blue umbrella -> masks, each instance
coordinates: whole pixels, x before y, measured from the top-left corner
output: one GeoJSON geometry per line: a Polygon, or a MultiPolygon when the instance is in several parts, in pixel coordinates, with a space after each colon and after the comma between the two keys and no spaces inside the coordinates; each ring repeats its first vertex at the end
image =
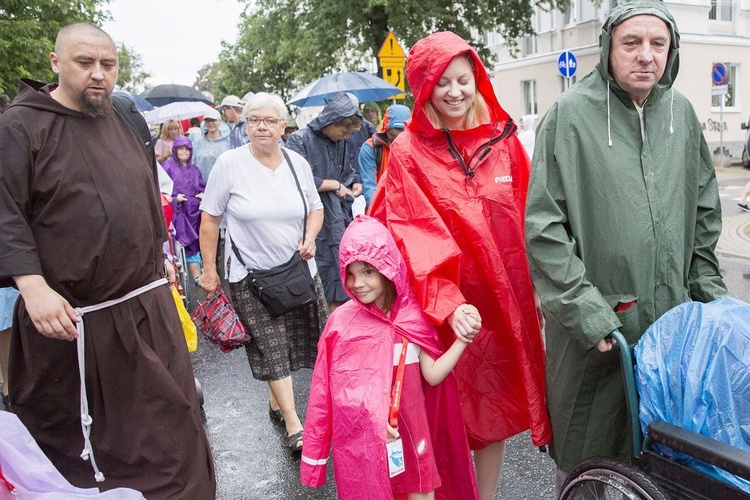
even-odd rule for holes
{"type": "Polygon", "coordinates": [[[325,76],[314,81],[302,88],[287,104],[303,107],[308,106],[318,106],[326,104],[326,99],[339,92],[348,92],[356,96],[360,102],[371,101],[381,101],[403,92],[401,89],[382,79],[369,73],[359,72],[343,72],[325,76]]]}
{"type": "Polygon", "coordinates": [[[139,95],[155,106],[163,106],[175,102],[194,102],[196,101],[211,105],[213,103],[208,99],[198,90],[190,86],[177,84],[161,84],[144,91],[139,95]]]}
{"type": "Polygon", "coordinates": [[[120,89],[115,89],[112,94],[112,95],[125,97],[132,101],[135,105],[137,110],[141,112],[149,111],[154,109],[153,105],[140,96],[124,90],[120,89]]]}

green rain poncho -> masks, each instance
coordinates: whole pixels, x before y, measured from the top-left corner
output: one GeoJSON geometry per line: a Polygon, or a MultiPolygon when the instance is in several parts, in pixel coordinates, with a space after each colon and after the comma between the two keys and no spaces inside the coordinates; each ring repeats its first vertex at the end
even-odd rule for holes
{"type": "Polygon", "coordinates": [[[616,351],[601,353],[593,346],[616,328],[633,344],[652,322],[672,307],[689,300],[710,301],[727,293],[713,252],[721,230],[720,203],[712,159],[693,108],[683,95],[671,88],[678,69],[679,36],[673,19],[661,2],[640,0],[617,5],[601,30],[601,59],[596,69],[557,99],[538,128],[526,214],[526,239],[534,283],[541,298],[546,320],[548,404],[553,430],[552,456],[560,469],[569,473],[578,462],[592,455],[627,456],[631,445],[623,384],[616,351]],[[671,30],[671,45],[664,75],[651,92],[643,108],[643,135],[638,111],[627,93],[616,82],[608,69],[612,27],[635,15],[653,14],[664,21],[671,30]],[[617,303],[636,303],[624,312],[613,312],[617,303]]]}

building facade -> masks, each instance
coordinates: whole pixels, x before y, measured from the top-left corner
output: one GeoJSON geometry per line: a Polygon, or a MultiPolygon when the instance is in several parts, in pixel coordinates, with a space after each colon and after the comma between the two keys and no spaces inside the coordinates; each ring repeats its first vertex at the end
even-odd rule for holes
{"type": "MultiPolygon", "coordinates": [[[[719,164],[727,164],[740,161],[746,134],[740,125],[750,122],[750,0],[684,0],[664,2],[674,17],[681,35],[680,68],[675,87],[691,101],[702,124],[705,137],[719,164]],[[721,96],[713,95],[712,69],[716,63],[723,63],[728,70],[727,94],[722,107],[721,96]],[[722,144],[724,157],[718,156],[722,144]]],[[[573,0],[566,11],[545,11],[537,7],[532,19],[536,34],[520,40],[516,57],[511,54],[500,33],[487,33],[486,43],[498,59],[491,71],[494,86],[504,108],[518,121],[522,115],[535,114],[541,118],[556,98],[578,79],[591,72],[599,61],[599,35],[603,23],[618,0],[600,0],[598,7],[590,0],[573,0]],[[563,51],[571,51],[578,62],[573,78],[564,78],[559,70],[558,59],[563,51]]]]}

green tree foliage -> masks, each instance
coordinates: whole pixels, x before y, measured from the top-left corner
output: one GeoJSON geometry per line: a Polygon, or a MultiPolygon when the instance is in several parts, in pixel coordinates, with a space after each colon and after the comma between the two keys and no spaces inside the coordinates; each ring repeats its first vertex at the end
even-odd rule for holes
{"type": "Polygon", "coordinates": [[[143,64],[140,55],[131,47],[126,46],[124,43],[117,43],[119,66],[117,82],[116,83],[118,87],[131,92],[138,93],[143,91],[147,79],[150,78],[151,74],[143,70],[143,64]]]}
{"type": "Polygon", "coordinates": [[[109,16],[102,8],[109,0],[0,0],[0,67],[0,92],[13,97],[17,91],[17,79],[25,77],[48,82],[56,81],[56,77],[51,70],[48,55],[53,51],[56,34],[61,27],[76,22],[88,22],[99,25],[109,16]]]}
{"type": "Polygon", "coordinates": [[[234,44],[225,44],[220,57],[218,70],[213,76],[220,94],[232,93],[240,95],[249,90],[277,92],[286,99],[303,85],[317,78],[338,70],[368,70],[389,30],[396,34],[406,50],[418,40],[435,31],[446,30],[454,31],[472,44],[486,61],[491,62],[491,56],[480,34],[493,30],[500,31],[512,49],[520,37],[534,32],[530,21],[534,4],[547,8],[565,8],[571,0],[362,0],[351,2],[336,0],[244,0],[247,6],[240,28],[240,35],[234,44]]]}
{"type": "Polygon", "coordinates": [[[218,79],[217,77],[219,73],[219,62],[210,63],[203,66],[199,69],[193,86],[202,92],[208,92],[216,98],[221,98],[222,93],[219,91],[217,83],[218,79]]]}

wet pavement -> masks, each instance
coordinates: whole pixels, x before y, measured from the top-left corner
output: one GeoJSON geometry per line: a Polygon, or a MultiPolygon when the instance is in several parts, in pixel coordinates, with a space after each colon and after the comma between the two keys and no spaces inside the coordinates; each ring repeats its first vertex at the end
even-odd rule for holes
{"type": "MultiPolygon", "coordinates": [[[[268,385],[252,378],[244,348],[225,354],[201,338],[198,351],[192,355],[196,376],[203,385],[208,436],[212,447],[216,468],[219,500],[336,499],[331,461],[326,486],[315,490],[302,486],[299,479],[299,458],[291,456],[284,446],[284,427],[274,424],[268,417],[268,385]]],[[[738,210],[735,205],[745,183],[750,179],[750,170],[727,168],[718,173],[725,225],[734,227],[731,235],[723,234],[721,244],[727,250],[720,257],[721,270],[732,295],[746,302],[750,302],[750,238],[745,231],[750,224],[750,215],[738,210]]],[[[531,443],[527,432],[509,440],[501,485],[496,499],[554,499],[554,464],[547,454],[541,453],[531,443]]],[[[300,416],[304,420],[311,370],[300,370],[293,375],[296,402],[300,416]]]]}

